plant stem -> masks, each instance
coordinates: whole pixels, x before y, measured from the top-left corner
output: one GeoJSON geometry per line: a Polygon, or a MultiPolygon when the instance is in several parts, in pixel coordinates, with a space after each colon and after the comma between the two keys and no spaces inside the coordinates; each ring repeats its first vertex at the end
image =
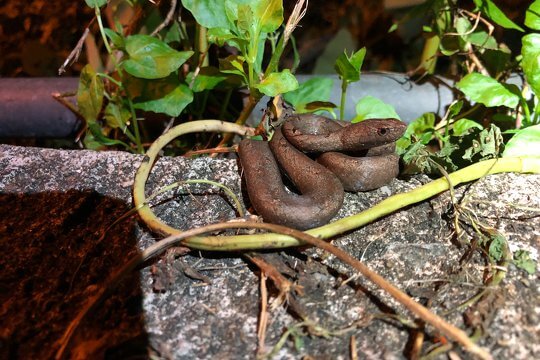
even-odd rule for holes
{"type": "Polygon", "coordinates": [[[221,107],[218,118],[223,120],[225,116],[232,94],[233,90],[234,89],[230,88],[226,90],[225,97],[222,102],[221,107]]]}
{"type": "Polygon", "coordinates": [[[206,56],[208,49],[207,28],[202,26],[197,23],[195,30],[195,42],[196,40],[195,48],[196,52],[194,58],[201,67],[208,66],[209,63],[208,56],[206,56]]]}
{"type": "MultiPolygon", "coordinates": [[[[131,101],[128,95],[127,99],[133,121],[135,134],[132,134],[130,130],[126,127],[125,129],[121,129],[124,134],[129,138],[129,140],[136,144],[137,148],[137,153],[143,153],[144,151],[140,138],[140,134],[139,134],[135,112],[131,101]]],[[[96,75],[107,79],[114,84],[121,90],[127,93],[127,92],[123,86],[123,84],[112,77],[104,73],[98,73],[96,75]]]]}
{"type": "Polygon", "coordinates": [[[469,115],[473,113],[483,106],[482,104],[478,103],[474,105],[466,111],[462,113],[457,115],[451,119],[445,119],[437,124],[434,129],[438,131],[444,127],[446,127],[450,124],[452,124],[461,119],[465,118],[469,115]]]}
{"type": "Polygon", "coordinates": [[[108,42],[108,40],[105,34],[103,24],[102,22],[100,8],[95,3],[95,13],[100,31],[101,36],[104,42],[104,44],[108,53],[108,54],[112,54],[112,50],[108,42]]]}
{"type": "MultiPolygon", "coordinates": [[[[236,125],[243,126],[247,120],[262,96],[263,95],[254,88],[249,97],[248,102],[244,107],[235,122],[236,125]]],[[[233,133],[227,133],[223,135],[223,138],[220,142],[217,147],[221,147],[230,142],[233,136],[233,133]]]]}
{"type": "Polygon", "coordinates": [[[534,125],[539,124],[540,108],[540,100],[538,97],[537,99],[537,103],[535,107],[534,113],[534,117],[533,122],[534,125]]]}
{"type": "Polygon", "coordinates": [[[528,105],[527,106],[526,100],[522,97],[520,97],[520,101],[521,107],[523,110],[523,111],[525,118],[525,122],[527,126],[531,125],[531,117],[528,105]]]}
{"type": "Polygon", "coordinates": [[[347,80],[343,79],[342,80],[341,92],[340,111],[340,120],[344,120],[345,109],[346,101],[346,95],[348,84],[347,80]]]}
{"type": "Polygon", "coordinates": [[[144,148],[142,145],[138,123],[135,110],[133,106],[133,104],[129,95],[126,88],[124,90],[127,96],[126,99],[131,113],[134,133],[137,150],[138,153],[144,153],[144,148]]]}
{"type": "Polygon", "coordinates": [[[389,294],[406,307],[411,312],[434,327],[446,336],[458,342],[468,351],[484,359],[491,359],[490,355],[483,349],[474,343],[464,332],[433,313],[387,281],[381,276],[371,270],[365,265],[344,251],[331,244],[303,232],[278,225],[254,222],[229,222],[209,225],[185,231],[179,231],[152,245],[130,259],[109,277],[104,286],[100,287],[89,299],[69,325],[58,342],[59,349],[54,358],[61,359],[75,331],[82,321],[93,308],[102,301],[109,291],[115,287],[123,278],[141,264],[175,245],[181,244],[184,239],[205,233],[229,229],[260,229],[282,234],[299,239],[303,242],[320,248],[334,255],[342,261],[352,267],[389,294]]]}
{"type": "Polygon", "coordinates": [[[267,77],[270,73],[275,72],[278,68],[279,61],[280,59],[286,44],[284,42],[284,35],[282,34],[279,39],[271,58],[266,68],[264,75],[264,77],[267,77]]]}
{"type": "Polygon", "coordinates": [[[440,42],[440,37],[435,33],[430,33],[426,39],[420,61],[421,63],[421,67],[424,71],[424,73],[433,74],[435,70],[437,59],[437,54],[440,42]]]}
{"type": "Polygon", "coordinates": [[[167,235],[180,232],[179,230],[169,226],[162,222],[152,211],[146,204],[145,185],[153,165],[157,158],[161,149],[174,139],[182,135],[197,132],[231,132],[242,135],[253,135],[253,129],[239,125],[217,120],[199,120],[178,125],[174,127],[154,141],[148,150],[135,176],[133,188],[133,197],[135,206],[138,210],[139,214],[144,220],[150,228],[157,232],[167,235]]]}
{"type": "Polygon", "coordinates": [[[248,86],[250,93],[256,90],[254,87],[255,83],[254,82],[254,70],[253,63],[250,61],[248,61],[248,86]]]}
{"type": "Polygon", "coordinates": [[[121,82],[120,82],[109,75],[104,73],[99,73],[99,71],[96,75],[107,79],[108,80],[113,83],[120,88],[122,87],[122,86],[121,82]]]}

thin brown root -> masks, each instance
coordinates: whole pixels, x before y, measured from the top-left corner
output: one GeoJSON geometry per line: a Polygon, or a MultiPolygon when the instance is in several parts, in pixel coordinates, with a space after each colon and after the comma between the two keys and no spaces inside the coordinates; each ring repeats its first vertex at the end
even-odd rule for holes
{"type": "Polygon", "coordinates": [[[266,332],[268,324],[268,317],[267,304],[268,296],[266,284],[266,280],[267,278],[265,272],[263,271],[260,278],[260,289],[261,307],[259,317],[259,322],[257,334],[258,339],[258,343],[257,356],[261,356],[264,352],[265,346],[266,332]]]}

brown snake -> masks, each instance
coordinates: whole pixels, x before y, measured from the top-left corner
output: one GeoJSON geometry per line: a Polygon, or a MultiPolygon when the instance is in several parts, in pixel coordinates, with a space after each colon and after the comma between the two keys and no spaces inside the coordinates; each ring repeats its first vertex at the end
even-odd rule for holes
{"type": "Polygon", "coordinates": [[[344,191],[365,191],[377,188],[387,183],[399,173],[399,157],[394,153],[396,140],[401,137],[406,128],[406,124],[396,119],[372,119],[353,124],[343,124],[324,117],[310,114],[290,116],[276,132],[270,142],[245,139],[239,144],[239,155],[245,175],[247,189],[252,205],[265,221],[299,229],[307,229],[327,223],[339,210],[343,203],[344,191]],[[301,194],[296,194],[286,189],[282,179],[281,169],[301,194]],[[306,153],[316,156],[316,161],[312,160],[306,153]]]}

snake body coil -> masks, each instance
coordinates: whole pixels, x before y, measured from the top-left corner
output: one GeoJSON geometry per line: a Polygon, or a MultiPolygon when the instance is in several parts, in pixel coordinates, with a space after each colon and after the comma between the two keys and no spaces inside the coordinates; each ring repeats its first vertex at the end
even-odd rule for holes
{"type": "Polygon", "coordinates": [[[291,116],[275,133],[271,141],[267,142],[245,139],[239,144],[239,156],[244,172],[248,194],[252,204],[265,221],[300,229],[307,229],[327,223],[341,208],[344,197],[344,191],[365,191],[377,188],[387,183],[397,175],[399,157],[394,153],[396,140],[404,133],[406,125],[397,119],[373,119],[354,124],[346,125],[321,116],[308,114],[291,116]],[[296,194],[288,190],[282,180],[280,168],[295,186],[301,194],[296,194]],[[317,157],[315,162],[307,154],[317,157]]]}

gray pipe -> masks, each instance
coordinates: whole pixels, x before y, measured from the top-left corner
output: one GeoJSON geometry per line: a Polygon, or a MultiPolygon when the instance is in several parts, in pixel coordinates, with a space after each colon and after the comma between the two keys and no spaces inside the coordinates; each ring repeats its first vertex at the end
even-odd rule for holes
{"type": "Polygon", "coordinates": [[[80,126],[80,122],[72,112],[53,98],[52,94],[56,92],[61,93],[77,91],[78,78],[0,78],[0,138],[29,138],[33,137],[44,138],[66,138],[73,137],[80,126]]]}
{"type": "MultiPolygon", "coordinates": [[[[54,91],[62,93],[77,90],[78,78],[0,78],[0,138],[48,137],[55,138],[66,138],[73,137],[81,125],[73,113],[53,99],[51,95],[54,91]]],[[[345,119],[352,119],[355,115],[355,105],[362,98],[368,95],[374,96],[393,106],[402,120],[408,123],[427,112],[431,112],[443,116],[447,107],[456,98],[451,90],[452,81],[444,78],[435,78],[420,84],[412,81],[406,75],[397,73],[363,73],[360,81],[350,85],[347,92],[346,111],[345,119]]],[[[250,116],[249,123],[255,126],[259,121],[269,99],[264,96],[250,116]]],[[[330,99],[335,104],[339,104],[341,93],[341,83],[337,76],[329,75],[334,81],[330,99]]],[[[515,74],[508,82],[519,85],[523,80],[515,74]]],[[[297,75],[300,82],[310,79],[314,75],[297,75]]]]}

